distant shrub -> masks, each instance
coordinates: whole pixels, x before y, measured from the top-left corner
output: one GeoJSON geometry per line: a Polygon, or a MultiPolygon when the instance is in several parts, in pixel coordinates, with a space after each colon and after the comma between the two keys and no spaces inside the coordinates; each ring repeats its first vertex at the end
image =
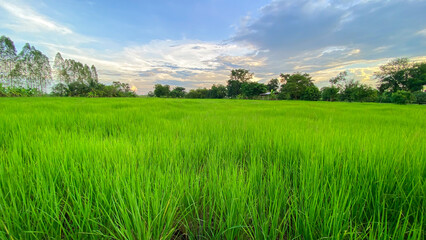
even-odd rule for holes
{"type": "Polygon", "coordinates": [[[68,86],[67,85],[62,83],[59,83],[53,87],[52,90],[51,95],[54,96],[59,96],[64,97],[62,96],[67,96],[69,92],[68,86]]]}
{"type": "Polygon", "coordinates": [[[382,103],[392,103],[392,93],[388,92],[384,92],[380,94],[377,99],[377,102],[382,103]]]}
{"type": "Polygon", "coordinates": [[[5,87],[0,87],[0,96],[9,97],[23,97],[42,96],[43,94],[43,93],[37,89],[33,88],[15,87],[3,88],[5,87]]]}
{"type": "Polygon", "coordinates": [[[320,90],[314,85],[313,85],[306,87],[306,88],[303,92],[301,98],[301,100],[316,101],[320,100],[321,96],[320,90]]]}
{"type": "Polygon", "coordinates": [[[285,92],[282,92],[282,91],[278,94],[277,98],[280,100],[289,100],[291,98],[289,93],[285,92]]]}
{"type": "Polygon", "coordinates": [[[415,96],[409,92],[407,91],[400,90],[392,94],[391,99],[392,99],[392,103],[401,104],[406,104],[410,103],[415,102],[415,96]]]}
{"type": "Polygon", "coordinates": [[[415,92],[414,95],[416,99],[415,103],[420,104],[426,104],[426,92],[415,92]]]}
{"type": "Polygon", "coordinates": [[[339,91],[341,90],[337,87],[333,86],[329,87],[323,87],[321,90],[321,96],[323,101],[334,101],[338,100],[339,96],[339,91]]]}
{"type": "Polygon", "coordinates": [[[0,82],[0,97],[4,97],[7,96],[6,90],[0,82]]]}

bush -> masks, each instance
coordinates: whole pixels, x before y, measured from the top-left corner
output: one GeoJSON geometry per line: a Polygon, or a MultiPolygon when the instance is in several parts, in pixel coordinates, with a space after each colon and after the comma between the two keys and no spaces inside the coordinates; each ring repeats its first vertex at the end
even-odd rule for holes
{"type": "Polygon", "coordinates": [[[246,98],[251,99],[257,97],[259,97],[260,94],[265,93],[267,92],[267,88],[264,84],[256,82],[246,82],[241,85],[241,94],[246,98]]]}
{"type": "Polygon", "coordinates": [[[316,101],[320,100],[321,94],[318,88],[314,85],[311,86],[308,86],[304,91],[301,97],[301,100],[316,101]]]}
{"type": "Polygon", "coordinates": [[[59,83],[53,87],[52,90],[51,95],[55,96],[59,96],[64,97],[62,96],[67,96],[69,92],[68,86],[67,85],[62,83],[59,83]]]}
{"type": "Polygon", "coordinates": [[[6,90],[2,85],[0,82],[0,97],[4,97],[8,95],[7,94],[6,90]]]}
{"type": "Polygon", "coordinates": [[[392,99],[392,103],[401,104],[405,104],[415,102],[415,98],[414,95],[407,91],[400,90],[392,94],[391,99],[392,99]]]}
{"type": "Polygon", "coordinates": [[[377,102],[382,103],[392,103],[392,93],[388,92],[385,92],[381,93],[378,97],[378,98],[377,102]]]}
{"type": "Polygon", "coordinates": [[[154,95],[157,97],[168,97],[170,94],[170,87],[171,86],[167,85],[156,84],[155,86],[154,95]]]}
{"type": "Polygon", "coordinates": [[[10,88],[6,88],[4,91],[5,96],[12,97],[26,97],[37,96],[41,96],[44,94],[38,90],[34,88],[13,87],[8,87],[10,88]]]}
{"type": "Polygon", "coordinates": [[[421,104],[426,104],[426,92],[415,92],[414,95],[416,99],[416,102],[414,103],[421,104]]]}
{"type": "Polygon", "coordinates": [[[333,86],[330,87],[323,87],[321,90],[321,94],[323,102],[324,101],[336,101],[338,99],[339,95],[340,88],[333,86]]]}
{"type": "Polygon", "coordinates": [[[51,96],[59,96],[64,97],[62,96],[83,97],[137,97],[136,93],[131,90],[129,84],[125,83],[115,82],[111,85],[106,85],[99,83],[88,85],[83,82],[74,82],[67,84],[59,83],[55,85],[52,89],[51,96]]]}
{"type": "Polygon", "coordinates": [[[177,87],[175,88],[170,92],[169,96],[173,98],[181,98],[185,97],[186,94],[185,89],[186,88],[181,87],[177,87]]]}
{"type": "Polygon", "coordinates": [[[290,98],[291,98],[289,93],[281,91],[278,95],[278,97],[277,95],[278,100],[290,100],[290,98]]]}

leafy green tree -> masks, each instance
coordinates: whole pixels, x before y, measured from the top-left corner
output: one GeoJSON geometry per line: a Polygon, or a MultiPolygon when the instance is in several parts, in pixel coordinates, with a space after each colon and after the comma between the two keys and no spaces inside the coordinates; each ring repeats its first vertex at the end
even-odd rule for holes
{"type": "Polygon", "coordinates": [[[17,58],[17,54],[15,46],[13,41],[9,38],[5,36],[1,36],[0,39],[0,83],[6,83],[10,86],[14,86],[13,77],[11,73],[13,70],[15,66],[17,58]]]}
{"type": "Polygon", "coordinates": [[[304,94],[308,87],[313,87],[315,86],[310,75],[306,73],[295,73],[293,74],[282,74],[280,75],[282,84],[281,91],[282,92],[281,96],[288,96],[285,98],[293,100],[298,100],[302,99],[302,96],[306,96],[304,94]]]}
{"type": "Polygon", "coordinates": [[[267,88],[268,91],[271,92],[275,92],[279,90],[280,86],[280,82],[277,78],[273,78],[275,79],[272,79],[266,84],[267,88]]]}
{"type": "Polygon", "coordinates": [[[60,83],[64,83],[65,81],[65,62],[61,54],[58,52],[55,56],[53,67],[53,72],[54,80],[58,81],[60,83]]]}
{"type": "Polygon", "coordinates": [[[369,86],[365,84],[360,84],[360,81],[350,80],[344,85],[340,95],[340,100],[343,101],[354,102],[352,101],[361,102],[373,102],[378,100],[378,91],[369,86]]]}
{"type": "Polygon", "coordinates": [[[97,70],[95,66],[93,65],[92,65],[90,70],[91,78],[94,82],[98,83],[99,82],[97,70]]]}
{"type": "Polygon", "coordinates": [[[414,95],[416,99],[416,103],[421,104],[426,104],[426,92],[424,92],[418,91],[420,92],[415,92],[414,95]]]}
{"type": "Polygon", "coordinates": [[[332,87],[323,87],[321,90],[321,96],[323,101],[334,101],[338,100],[339,96],[339,93],[340,89],[339,88],[335,86],[330,86],[332,87]]]}
{"type": "Polygon", "coordinates": [[[250,73],[250,71],[246,69],[233,69],[232,71],[231,69],[230,80],[234,80],[244,83],[242,82],[247,82],[251,80],[253,78],[254,74],[252,73],[250,73]]]}
{"type": "Polygon", "coordinates": [[[170,93],[170,97],[175,98],[181,98],[185,97],[186,91],[185,93],[185,88],[181,87],[175,87],[170,93]]]}
{"type": "Polygon", "coordinates": [[[44,91],[52,79],[51,74],[51,68],[48,57],[38,50],[31,46],[27,42],[18,56],[19,58],[16,68],[20,70],[15,72],[16,75],[21,77],[25,80],[25,84],[27,88],[36,88],[40,91],[44,91]]]}
{"type": "Polygon", "coordinates": [[[306,87],[303,93],[302,92],[301,100],[313,101],[317,101],[321,98],[321,94],[319,89],[315,85],[311,85],[311,86],[306,87]]]}
{"type": "Polygon", "coordinates": [[[226,88],[227,88],[227,96],[231,98],[234,98],[240,94],[241,94],[241,90],[242,82],[241,82],[237,80],[228,80],[226,88]]]}
{"type": "Polygon", "coordinates": [[[51,95],[52,94],[54,96],[58,96],[63,97],[68,95],[69,91],[68,86],[66,84],[62,83],[59,83],[55,85],[52,89],[51,95]]]}
{"type": "Polygon", "coordinates": [[[337,95],[341,101],[346,101],[353,102],[351,101],[364,102],[373,102],[379,99],[377,90],[365,84],[361,84],[360,82],[353,79],[348,79],[348,74],[346,71],[340,73],[335,77],[329,80],[332,86],[330,87],[323,88],[322,94],[323,100],[331,101],[331,99],[337,99],[337,95]]]}
{"type": "Polygon", "coordinates": [[[205,88],[201,88],[203,89],[197,89],[193,90],[195,89],[190,90],[188,94],[187,93],[186,98],[208,98],[209,94],[209,90],[205,88]]]}
{"type": "Polygon", "coordinates": [[[270,92],[276,92],[279,88],[280,84],[278,79],[276,77],[275,79],[271,79],[267,84],[266,87],[267,85],[267,90],[270,92]]]}
{"type": "Polygon", "coordinates": [[[347,78],[348,74],[347,71],[342,71],[344,72],[340,72],[337,76],[330,79],[329,81],[333,87],[334,86],[336,85],[340,88],[342,88],[345,83],[347,82],[347,78]]]}
{"type": "Polygon", "coordinates": [[[424,63],[418,63],[413,65],[409,70],[409,76],[406,83],[406,89],[411,92],[413,92],[422,91],[426,85],[426,62],[422,62],[424,63]]]}
{"type": "Polygon", "coordinates": [[[227,90],[225,86],[219,84],[217,85],[213,85],[209,90],[208,94],[208,98],[218,99],[225,98],[227,94],[227,90]]]}
{"type": "Polygon", "coordinates": [[[155,88],[154,91],[154,95],[157,97],[168,97],[170,94],[170,87],[171,86],[167,85],[156,84],[154,88],[155,88]]]}
{"type": "Polygon", "coordinates": [[[0,97],[4,97],[7,96],[6,88],[4,88],[2,83],[0,83],[0,97]]]}
{"type": "Polygon", "coordinates": [[[250,70],[244,69],[234,69],[232,70],[231,71],[230,78],[227,83],[227,93],[228,97],[233,98],[234,98],[241,94],[241,90],[242,84],[248,82],[253,78],[254,74],[249,71],[250,70]]]}
{"type": "Polygon", "coordinates": [[[82,82],[76,81],[68,84],[68,91],[70,96],[80,97],[87,96],[87,95],[91,90],[87,85],[82,82]]]}
{"type": "Polygon", "coordinates": [[[400,90],[393,93],[392,94],[391,98],[393,103],[400,104],[404,104],[411,103],[415,102],[415,98],[413,94],[408,91],[400,90]]]}
{"type": "Polygon", "coordinates": [[[407,84],[409,79],[409,71],[412,66],[408,58],[397,58],[384,65],[380,66],[380,72],[375,73],[375,77],[378,79],[380,84],[379,87],[380,92],[388,91],[393,93],[402,90],[408,90],[407,84]]]}
{"type": "Polygon", "coordinates": [[[267,92],[267,86],[261,83],[255,82],[243,82],[241,88],[241,93],[244,97],[249,98],[253,98],[258,96],[263,93],[267,92]]]}

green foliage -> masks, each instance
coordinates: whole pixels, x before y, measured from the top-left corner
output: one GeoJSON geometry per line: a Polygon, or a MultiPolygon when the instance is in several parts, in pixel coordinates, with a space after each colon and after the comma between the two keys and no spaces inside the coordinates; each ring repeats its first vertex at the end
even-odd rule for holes
{"type": "Polygon", "coordinates": [[[411,93],[407,91],[400,90],[392,94],[391,98],[393,103],[400,104],[406,104],[415,102],[415,96],[411,93]]]}
{"type": "Polygon", "coordinates": [[[4,94],[0,94],[0,96],[9,97],[26,97],[43,96],[43,92],[42,92],[35,88],[14,87],[13,87],[9,87],[5,89],[4,94]]]}
{"type": "Polygon", "coordinates": [[[92,82],[87,84],[79,81],[75,81],[68,84],[60,83],[56,84],[52,89],[51,96],[55,96],[86,97],[134,97],[138,96],[131,90],[129,84],[125,83],[115,82],[111,85],[106,85],[99,83],[92,82]]]}
{"type": "Polygon", "coordinates": [[[252,98],[257,97],[261,94],[267,92],[267,88],[264,84],[256,82],[243,82],[241,86],[241,94],[246,98],[252,98]]]}
{"type": "Polygon", "coordinates": [[[62,83],[59,83],[53,87],[52,90],[51,94],[54,96],[59,96],[61,97],[68,96],[68,95],[70,91],[67,85],[62,83]]]}
{"type": "Polygon", "coordinates": [[[227,94],[227,88],[224,86],[219,84],[217,85],[213,85],[209,90],[208,94],[208,98],[217,99],[225,98],[227,94]]]}
{"type": "MultiPolygon", "coordinates": [[[[31,45],[26,43],[19,54],[16,54],[16,50],[12,40],[3,36],[0,39],[0,82],[7,86],[6,90],[10,96],[30,96],[39,95],[47,90],[52,82],[52,69],[50,65],[48,57],[31,45]]],[[[66,90],[63,85],[54,85],[52,95],[57,96],[87,96],[90,92],[90,96],[109,95],[105,93],[104,85],[99,84],[95,65],[91,67],[71,59],[63,59],[60,53],[57,53],[53,64],[53,72],[54,80],[61,84],[66,84],[66,90]]],[[[136,95],[128,89],[122,88],[127,86],[113,86],[114,89],[106,89],[114,92],[113,95],[128,96],[136,95]]]]}
{"type": "Polygon", "coordinates": [[[339,93],[340,89],[338,87],[332,86],[330,87],[323,87],[321,90],[321,97],[323,101],[335,101],[339,99],[339,93]]]}
{"type": "Polygon", "coordinates": [[[154,95],[157,97],[168,97],[170,94],[170,87],[169,85],[165,85],[157,84],[153,87],[155,88],[154,91],[154,95]]]}
{"type": "Polygon", "coordinates": [[[262,239],[424,239],[426,205],[425,193],[426,115],[424,106],[413,105],[409,106],[374,104],[279,101],[239,101],[143,98],[124,99],[38,98],[0,99],[0,239],[262,239]]]}
{"type": "Polygon", "coordinates": [[[347,79],[348,73],[346,72],[341,72],[335,77],[329,80],[332,85],[331,87],[327,87],[323,88],[322,94],[323,100],[330,101],[330,99],[336,99],[338,96],[340,99],[340,101],[357,102],[374,102],[379,100],[378,91],[369,86],[365,84],[362,84],[358,81],[351,79],[347,79]]]}
{"type": "Polygon", "coordinates": [[[4,97],[7,96],[6,88],[4,88],[2,83],[0,83],[0,97],[4,97]]]}
{"type": "Polygon", "coordinates": [[[426,92],[424,92],[418,91],[420,92],[415,92],[414,95],[417,104],[426,104],[426,92]]]}
{"type": "Polygon", "coordinates": [[[173,89],[170,93],[170,97],[175,98],[181,98],[186,97],[184,96],[186,95],[185,88],[181,87],[177,87],[173,89]]]}
{"type": "Polygon", "coordinates": [[[194,89],[190,90],[188,94],[187,93],[186,98],[199,99],[201,99],[208,98],[209,94],[209,90],[205,88],[201,88],[203,89],[194,89]]]}
{"type": "Polygon", "coordinates": [[[312,88],[310,90],[306,90],[310,87],[316,87],[315,86],[310,75],[306,73],[295,73],[293,74],[280,74],[281,80],[283,84],[281,88],[282,96],[287,97],[284,99],[295,100],[299,100],[306,96],[308,98],[312,97],[309,94],[312,93],[314,98],[316,98],[317,92],[316,90],[318,90],[318,96],[320,91],[318,89],[315,90],[312,88]],[[308,92],[305,91],[310,91],[308,92]]]}
{"type": "Polygon", "coordinates": [[[377,101],[378,97],[378,91],[364,84],[360,84],[359,82],[351,82],[350,84],[346,85],[341,95],[340,94],[342,102],[343,101],[347,101],[352,102],[352,101],[359,102],[373,102],[377,101]]]}
{"type": "Polygon", "coordinates": [[[271,79],[267,84],[266,87],[267,85],[267,90],[270,92],[274,91],[274,92],[278,90],[280,86],[279,80],[276,77],[275,79],[271,79]]]}
{"type": "Polygon", "coordinates": [[[87,96],[87,94],[91,91],[90,87],[83,83],[83,82],[75,81],[77,82],[72,82],[68,84],[68,94],[69,96],[78,97],[87,96]]]}
{"type": "Polygon", "coordinates": [[[336,85],[340,88],[344,87],[343,86],[342,84],[344,84],[347,80],[348,72],[346,71],[342,71],[344,72],[340,72],[337,76],[330,79],[329,81],[332,85],[332,86],[336,85]]]}
{"type": "Polygon", "coordinates": [[[254,74],[252,73],[250,73],[250,71],[246,69],[233,69],[232,71],[231,69],[230,80],[238,81],[242,83],[247,82],[248,82],[253,78],[254,74]]]}
{"type": "Polygon", "coordinates": [[[316,101],[320,100],[321,96],[321,93],[319,89],[314,85],[310,85],[312,86],[308,86],[304,91],[301,97],[301,100],[316,101]]]}
{"type": "Polygon", "coordinates": [[[287,92],[280,91],[277,98],[279,99],[277,100],[291,100],[290,94],[287,92]]]}
{"type": "Polygon", "coordinates": [[[379,93],[377,102],[382,103],[392,103],[392,93],[388,92],[381,92],[383,93],[379,93]]]}
{"type": "Polygon", "coordinates": [[[422,62],[424,63],[419,63],[412,65],[414,66],[409,69],[409,77],[407,80],[406,87],[408,91],[413,92],[422,91],[423,89],[426,85],[426,62],[422,62]]]}
{"type": "Polygon", "coordinates": [[[227,83],[227,96],[231,98],[234,98],[240,94],[241,94],[241,90],[242,82],[241,82],[237,80],[228,80],[227,83]]]}
{"type": "Polygon", "coordinates": [[[235,98],[239,95],[245,95],[243,94],[242,89],[243,83],[248,83],[253,77],[255,75],[248,70],[244,69],[233,69],[232,71],[231,69],[230,79],[228,80],[226,88],[227,88],[227,96],[231,98],[235,98]]]}
{"type": "Polygon", "coordinates": [[[412,92],[421,91],[426,84],[426,63],[420,63],[414,64],[407,58],[399,58],[393,60],[386,64],[380,67],[380,72],[375,74],[376,78],[380,81],[379,89],[381,93],[387,91],[394,93],[401,90],[406,91],[412,92]]]}

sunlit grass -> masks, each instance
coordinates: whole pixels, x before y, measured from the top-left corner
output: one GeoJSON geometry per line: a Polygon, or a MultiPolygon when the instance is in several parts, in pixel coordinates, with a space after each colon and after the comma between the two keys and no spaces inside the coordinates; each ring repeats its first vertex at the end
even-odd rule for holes
{"type": "Polygon", "coordinates": [[[7,239],[213,239],[317,239],[330,237],[335,239],[425,239],[426,107],[413,105],[405,106],[377,104],[282,101],[249,101],[227,100],[38,98],[4,99],[0,100],[0,239],[7,239]]]}

